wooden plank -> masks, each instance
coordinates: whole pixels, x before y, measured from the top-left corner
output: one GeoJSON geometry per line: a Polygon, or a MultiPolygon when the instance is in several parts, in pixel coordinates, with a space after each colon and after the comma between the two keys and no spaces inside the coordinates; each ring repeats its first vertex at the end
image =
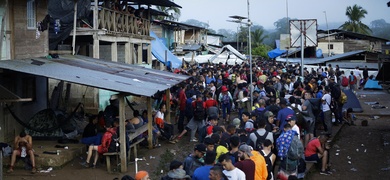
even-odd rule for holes
{"type": "Polygon", "coordinates": [[[124,101],[125,95],[123,94],[119,94],[119,128],[120,134],[119,138],[120,142],[120,152],[121,168],[121,172],[123,173],[127,171],[126,146],[125,147],[126,143],[125,133],[126,135],[125,128],[125,99],[124,101]]]}
{"type": "Polygon", "coordinates": [[[49,54],[72,54],[72,51],[70,50],[51,50],[50,49],[49,54]]]}
{"type": "Polygon", "coordinates": [[[137,64],[142,64],[142,53],[143,55],[142,50],[142,43],[140,43],[138,44],[137,55],[138,53],[137,58],[137,64]]]}
{"type": "Polygon", "coordinates": [[[152,132],[153,130],[153,126],[152,109],[152,99],[153,98],[149,97],[147,99],[147,108],[148,124],[148,145],[149,149],[152,149],[153,147],[153,140],[152,142],[153,136],[152,132]]]}
{"type": "Polygon", "coordinates": [[[169,87],[166,91],[166,109],[165,118],[166,122],[171,123],[171,110],[170,99],[171,101],[170,94],[170,90],[169,87]]]}
{"type": "Polygon", "coordinates": [[[137,129],[136,130],[134,133],[130,133],[128,136],[130,141],[131,141],[137,137],[142,134],[146,131],[148,130],[148,125],[146,124],[137,129]]]}

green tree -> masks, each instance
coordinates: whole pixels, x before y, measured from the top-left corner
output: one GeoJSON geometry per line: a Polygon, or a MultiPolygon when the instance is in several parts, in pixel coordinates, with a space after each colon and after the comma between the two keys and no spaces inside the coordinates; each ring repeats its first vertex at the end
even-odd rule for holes
{"type": "Polygon", "coordinates": [[[390,40],[390,23],[388,23],[383,19],[379,19],[371,22],[370,25],[372,31],[372,35],[378,37],[388,39],[390,40]]]}
{"type": "Polygon", "coordinates": [[[338,28],[347,31],[369,35],[371,32],[370,28],[360,21],[364,18],[367,13],[367,11],[360,6],[359,6],[355,4],[354,6],[348,6],[346,9],[346,16],[347,16],[349,20],[347,21],[338,28]]]}
{"type": "Polygon", "coordinates": [[[179,18],[181,14],[181,12],[179,8],[177,7],[170,7],[156,6],[157,10],[158,10],[167,14],[169,15],[167,16],[161,16],[155,17],[155,19],[160,20],[166,20],[177,21],[179,18]]]}
{"type": "Polygon", "coordinates": [[[251,32],[251,37],[252,45],[254,48],[259,46],[263,43],[266,38],[268,38],[268,34],[267,36],[265,30],[261,28],[262,29],[257,29],[251,32]]]}
{"type": "Polygon", "coordinates": [[[260,56],[265,58],[269,58],[268,57],[267,53],[271,50],[271,47],[267,45],[262,44],[252,49],[252,55],[256,56],[260,56]]]}

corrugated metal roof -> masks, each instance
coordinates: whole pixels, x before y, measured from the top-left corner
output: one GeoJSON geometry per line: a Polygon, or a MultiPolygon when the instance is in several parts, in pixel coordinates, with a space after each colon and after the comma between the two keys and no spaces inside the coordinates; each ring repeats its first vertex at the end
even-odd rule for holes
{"type": "Polygon", "coordinates": [[[168,72],[151,69],[140,66],[102,60],[92,58],[84,56],[61,55],[58,59],[36,58],[31,59],[11,60],[0,61],[0,68],[51,78],[88,86],[114,91],[149,97],[153,95],[159,91],[163,91],[189,78],[189,76],[175,74],[168,72]]]}
{"type": "MultiPolygon", "coordinates": [[[[338,54],[336,55],[323,58],[304,58],[304,64],[319,64],[338,59],[340,59],[355,55],[361,53],[365,52],[365,50],[359,50],[357,51],[353,51],[341,54],[338,54]]],[[[301,62],[301,58],[288,58],[288,61],[292,63],[299,63],[301,62]]],[[[286,58],[277,58],[276,60],[278,61],[285,62],[286,60],[286,58]]]]}

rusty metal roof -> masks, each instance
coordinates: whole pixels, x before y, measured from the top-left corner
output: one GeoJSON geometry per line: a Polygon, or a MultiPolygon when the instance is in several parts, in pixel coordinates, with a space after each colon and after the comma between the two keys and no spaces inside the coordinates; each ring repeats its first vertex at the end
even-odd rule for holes
{"type": "Polygon", "coordinates": [[[0,68],[31,74],[74,83],[113,91],[120,92],[149,97],[160,91],[163,91],[189,78],[189,76],[181,75],[159,70],[151,69],[140,66],[108,61],[82,56],[63,55],[56,59],[38,58],[14,60],[8,60],[0,61],[0,68]]]}

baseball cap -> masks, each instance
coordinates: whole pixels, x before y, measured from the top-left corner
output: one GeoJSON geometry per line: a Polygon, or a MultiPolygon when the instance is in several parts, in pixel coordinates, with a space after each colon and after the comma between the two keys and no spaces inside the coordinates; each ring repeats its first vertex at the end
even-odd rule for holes
{"type": "Polygon", "coordinates": [[[296,119],[294,115],[289,115],[286,117],[286,121],[291,121],[292,120],[296,121],[296,119]]]}
{"type": "Polygon", "coordinates": [[[232,126],[233,125],[237,127],[240,126],[241,122],[241,120],[237,118],[234,118],[232,122],[232,126]]]}
{"type": "Polygon", "coordinates": [[[197,144],[194,149],[195,150],[197,150],[201,152],[206,152],[206,145],[204,144],[197,144]]]}
{"type": "Polygon", "coordinates": [[[239,149],[241,151],[249,155],[249,156],[253,156],[252,152],[251,154],[252,148],[252,147],[246,144],[244,144],[240,146],[239,149]]]}
{"type": "Polygon", "coordinates": [[[267,117],[274,116],[274,114],[270,111],[268,111],[264,113],[264,116],[267,117]]]}

